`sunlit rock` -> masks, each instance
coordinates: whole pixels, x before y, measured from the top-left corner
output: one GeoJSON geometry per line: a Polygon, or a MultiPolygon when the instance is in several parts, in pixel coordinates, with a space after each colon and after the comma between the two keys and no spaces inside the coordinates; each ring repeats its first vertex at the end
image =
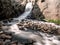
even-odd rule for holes
{"type": "Polygon", "coordinates": [[[52,19],[57,20],[58,19],[59,21],[60,17],[60,1],[58,0],[38,0],[37,4],[41,10],[41,12],[42,12],[46,19],[52,19]]]}

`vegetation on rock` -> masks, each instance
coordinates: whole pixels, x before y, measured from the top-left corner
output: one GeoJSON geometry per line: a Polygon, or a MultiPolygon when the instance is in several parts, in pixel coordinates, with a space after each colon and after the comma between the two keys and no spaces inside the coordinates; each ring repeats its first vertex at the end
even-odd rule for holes
{"type": "Polygon", "coordinates": [[[48,20],[48,22],[50,22],[54,23],[58,25],[60,25],[60,20],[48,20]]]}

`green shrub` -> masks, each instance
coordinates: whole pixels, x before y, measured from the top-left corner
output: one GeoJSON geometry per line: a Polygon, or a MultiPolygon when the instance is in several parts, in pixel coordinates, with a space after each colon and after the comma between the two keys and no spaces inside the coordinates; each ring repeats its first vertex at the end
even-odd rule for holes
{"type": "Polygon", "coordinates": [[[48,22],[50,22],[60,25],[60,20],[48,20],[48,22]]]}

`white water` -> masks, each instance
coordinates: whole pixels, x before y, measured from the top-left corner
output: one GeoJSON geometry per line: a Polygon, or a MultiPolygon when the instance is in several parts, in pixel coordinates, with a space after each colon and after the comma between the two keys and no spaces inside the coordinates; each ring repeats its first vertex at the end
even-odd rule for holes
{"type": "MultiPolygon", "coordinates": [[[[10,32],[14,32],[17,37],[21,37],[27,39],[31,39],[37,41],[33,44],[35,45],[60,45],[60,41],[58,40],[56,36],[52,36],[44,33],[39,32],[35,32],[40,34],[38,35],[33,33],[34,32],[27,32],[19,30],[18,26],[16,25],[18,24],[14,24],[10,26],[9,25],[9,30],[10,32]],[[39,35],[42,35],[42,37],[40,36],[39,35]],[[43,44],[43,43],[44,43],[45,44],[43,44]]],[[[15,19],[15,20],[19,20],[19,22],[23,19],[25,19],[29,14],[30,16],[30,12],[31,12],[33,7],[32,4],[33,3],[28,2],[30,3],[27,3],[25,10],[25,11],[20,17],[16,18],[15,19]]]]}
{"type": "Polygon", "coordinates": [[[25,11],[23,14],[20,14],[22,15],[17,18],[13,18],[14,22],[8,22],[8,24],[16,24],[15,20],[18,20],[17,24],[18,23],[20,22],[28,16],[29,16],[32,10],[33,6],[31,2],[30,2],[26,4],[25,11]]]}
{"type": "Polygon", "coordinates": [[[25,19],[29,14],[30,16],[30,14],[32,10],[33,6],[31,2],[30,2],[26,4],[25,11],[22,15],[17,18],[14,18],[14,20],[19,20],[19,22],[23,19],[25,19]]]}
{"type": "Polygon", "coordinates": [[[15,35],[17,35],[17,37],[21,37],[25,39],[31,39],[37,41],[34,43],[34,45],[43,45],[44,42],[44,45],[60,45],[60,41],[58,40],[57,36],[54,36],[54,35],[50,35],[46,33],[42,33],[42,32],[35,32],[34,34],[32,31],[30,32],[21,31],[21,30],[20,31],[17,25],[12,25],[12,26],[11,25],[9,31],[11,31],[11,32],[15,32],[15,35]],[[35,33],[39,33],[39,35],[35,34],[35,33]],[[40,37],[39,35],[41,35],[40,37]],[[42,37],[41,37],[42,36],[42,37]]]}

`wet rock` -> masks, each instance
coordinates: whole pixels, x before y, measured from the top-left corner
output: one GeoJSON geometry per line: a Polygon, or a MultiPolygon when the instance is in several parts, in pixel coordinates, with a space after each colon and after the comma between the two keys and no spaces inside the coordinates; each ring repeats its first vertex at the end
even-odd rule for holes
{"type": "Polygon", "coordinates": [[[57,29],[57,30],[60,35],[60,28],[57,29]]]}
{"type": "Polygon", "coordinates": [[[13,42],[12,39],[13,38],[11,34],[13,33],[5,32],[3,30],[1,31],[0,32],[0,45],[2,45],[24,45],[19,42],[19,44],[18,43],[18,41],[14,40],[13,42]],[[2,33],[2,31],[3,31],[3,32],[2,33]]]}
{"type": "Polygon", "coordinates": [[[46,33],[59,34],[60,34],[60,26],[53,23],[51,23],[39,21],[33,20],[35,21],[29,20],[30,21],[27,20],[23,22],[23,25],[21,21],[20,25],[21,23],[22,26],[20,27],[24,29],[25,28],[33,30],[37,30],[42,31],[46,33]]]}
{"type": "Polygon", "coordinates": [[[30,18],[38,20],[43,20],[45,18],[42,12],[41,11],[41,10],[37,4],[38,3],[35,3],[33,8],[32,13],[30,18]]]}
{"type": "Polygon", "coordinates": [[[3,45],[3,41],[4,40],[0,39],[0,45],[3,45]]]}
{"type": "Polygon", "coordinates": [[[12,44],[10,45],[17,45],[19,43],[15,41],[14,41],[10,43],[12,44]]]}

